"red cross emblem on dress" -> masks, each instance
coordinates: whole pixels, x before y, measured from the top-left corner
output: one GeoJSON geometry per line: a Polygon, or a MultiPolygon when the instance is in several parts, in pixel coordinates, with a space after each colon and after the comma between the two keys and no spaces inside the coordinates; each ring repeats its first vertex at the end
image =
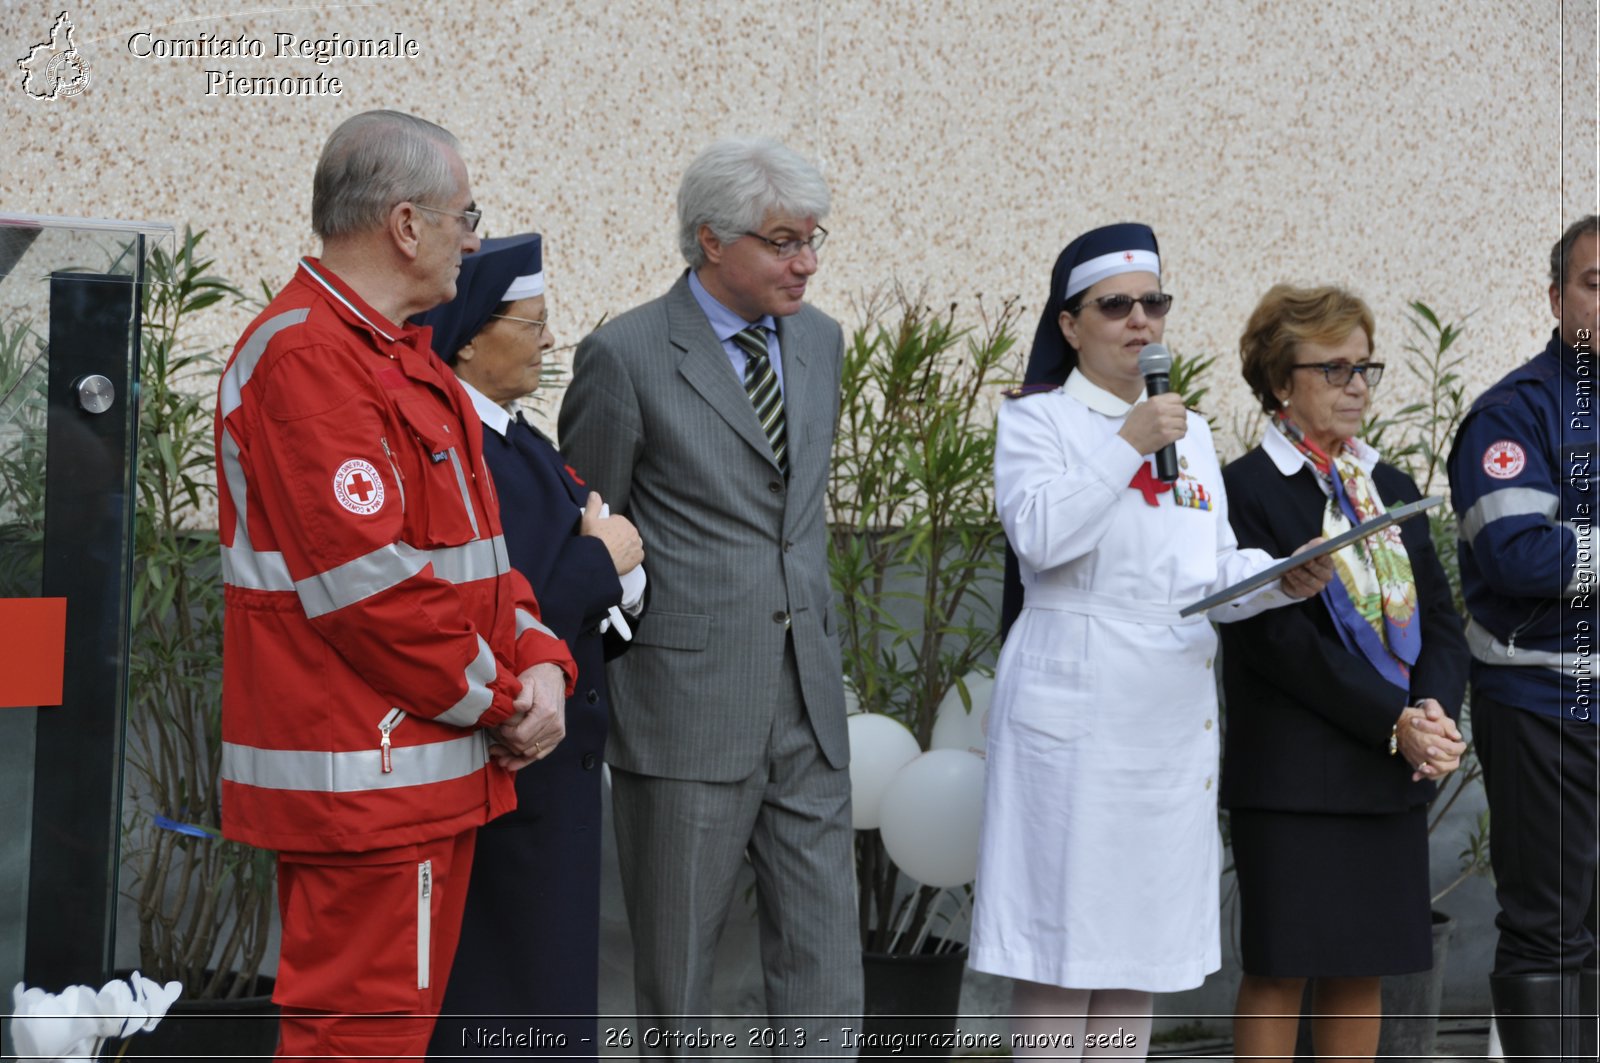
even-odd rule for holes
{"type": "Polygon", "coordinates": [[[1140,491],[1149,506],[1159,506],[1159,495],[1163,492],[1172,491],[1173,484],[1156,479],[1151,470],[1151,463],[1147,460],[1141,464],[1130,482],[1129,487],[1140,491]]]}
{"type": "Polygon", "coordinates": [[[1526,456],[1524,450],[1518,443],[1508,440],[1500,440],[1491,444],[1483,454],[1482,464],[1486,474],[1497,479],[1510,479],[1516,477],[1526,466],[1526,456]]]}
{"type": "Polygon", "coordinates": [[[375,466],[365,460],[353,458],[341,464],[333,479],[333,487],[336,500],[347,510],[358,515],[372,515],[382,508],[385,498],[384,485],[375,466]]]}

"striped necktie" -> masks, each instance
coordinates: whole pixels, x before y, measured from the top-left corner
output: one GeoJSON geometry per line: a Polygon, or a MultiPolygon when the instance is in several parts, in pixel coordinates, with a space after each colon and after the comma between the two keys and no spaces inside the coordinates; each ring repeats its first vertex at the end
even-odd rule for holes
{"type": "Polygon", "coordinates": [[[787,456],[786,427],[782,396],[778,380],[769,360],[764,327],[752,326],[733,335],[734,343],[747,355],[744,383],[780,471],[788,475],[787,456]]]}

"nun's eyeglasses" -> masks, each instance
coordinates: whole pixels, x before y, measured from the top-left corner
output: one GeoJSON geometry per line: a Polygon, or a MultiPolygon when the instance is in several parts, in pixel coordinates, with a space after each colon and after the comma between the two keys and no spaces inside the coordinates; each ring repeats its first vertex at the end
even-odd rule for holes
{"type": "MultiPolygon", "coordinates": [[[[1164,317],[1172,305],[1173,295],[1165,293],[1151,293],[1137,297],[1121,294],[1110,295],[1083,301],[1097,307],[1102,315],[1111,320],[1120,320],[1129,316],[1135,304],[1142,306],[1147,317],[1156,319],[1164,317]]],[[[1081,310],[1084,304],[1080,304],[1078,310],[1081,310]]]]}
{"type": "Polygon", "coordinates": [[[1342,388],[1348,385],[1355,374],[1360,374],[1369,389],[1377,387],[1385,367],[1383,363],[1369,362],[1359,363],[1333,362],[1296,364],[1292,368],[1296,370],[1307,369],[1320,370],[1329,385],[1342,388]]]}
{"type": "Polygon", "coordinates": [[[758,233],[747,231],[742,234],[760,240],[773,248],[778,259],[787,260],[798,256],[802,250],[809,247],[814,254],[818,254],[829,233],[824,227],[818,226],[811,236],[805,239],[775,240],[758,233]]]}
{"type": "Polygon", "coordinates": [[[546,327],[547,318],[535,319],[529,319],[511,315],[491,314],[490,319],[507,320],[524,324],[532,327],[535,337],[541,336],[546,327]]]}

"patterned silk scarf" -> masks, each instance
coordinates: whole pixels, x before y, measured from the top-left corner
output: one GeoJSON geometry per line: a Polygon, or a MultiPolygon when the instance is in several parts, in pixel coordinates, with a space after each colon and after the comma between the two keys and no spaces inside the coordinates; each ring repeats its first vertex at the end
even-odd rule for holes
{"type": "MultiPolygon", "coordinates": [[[[1345,647],[1367,659],[1387,681],[1409,691],[1409,675],[1421,648],[1421,631],[1417,619],[1417,594],[1412,568],[1397,526],[1391,526],[1332,555],[1337,577],[1321,592],[1345,647]]],[[[1346,441],[1337,457],[1331,458],[1306,439],[1302,430],[1280,412],[1271,422],[1307,461],[1330,501],[1324,509],[1323,537],[1331,538],[1386,511],[1369,474],[1354,457],[1354,440],[1346,441]]]]}

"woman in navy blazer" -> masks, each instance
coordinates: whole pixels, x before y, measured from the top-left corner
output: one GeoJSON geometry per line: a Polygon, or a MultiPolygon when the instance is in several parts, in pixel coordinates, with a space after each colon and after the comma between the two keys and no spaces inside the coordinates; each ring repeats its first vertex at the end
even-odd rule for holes
{"type": "MultiPolygon", "coordinates": [[[[1432,963],[1426,806],[1437,780],[1457,766],[1464,746],[1455,727],[1467,679],[1468,653],[1450,587],[1422,518],[1335,553],[1335,577],[1316,598],[1222,627],[1223,684],[1227,717],[1220,801],[1231,815],[1231,837],[1241,899],[1242,980],[1236,1008],[1235,1049],[1239,1057],[1293,1057],[1303,989],[1313,984],[1317,1055],[1371,1059],[1378,1044],[1381,976],[1427,969],[1432,963]]],[[[1315,535],[1328,537],[1420,495],[1415,483],[1356,437],[1383,367],[1372,360],[1373,315],[1360,299],[1337,288],[1298,289],[1279,284],[1263,297],[1241,339],[1244,375],[1270,419],[1261,445],[1223,470],[1230,520],[1240,545],[1282,554],[1315,535]]]]}
{"type": "Polygon", "coordinates": [[[603,666],[609,650],[619,652],[642,605],[644,578],[640,537],[626,517],[606,515],[601,497],[590,491],[548,438],[507,407],[538,387],[544,354],[556,342],[547,321],[539,235],[485,240],[480,251],[463,259],[454,300],[416,319],[433,327],[433,349],[453,367],[483,422],[485,458],[495,482],[509,562],[530,581],[546,624],[567,642],[580,669],[576,691],[566,704],[566,738],[516,777],[518,808],[479,830],[461,937],[440,1019],[430,1046],[431,1055],[550,1054],[573,1058],[597,1054],[601,771],[609,710],[603,666]]]}

